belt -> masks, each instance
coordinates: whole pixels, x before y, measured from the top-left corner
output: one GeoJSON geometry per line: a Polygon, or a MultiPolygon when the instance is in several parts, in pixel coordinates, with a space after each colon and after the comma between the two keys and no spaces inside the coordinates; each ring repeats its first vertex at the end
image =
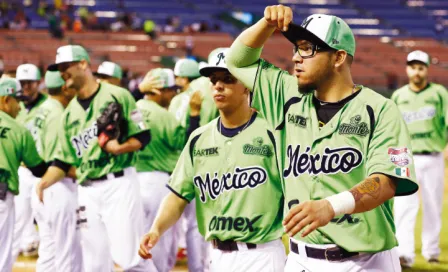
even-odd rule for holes
{"type": "Polygon", "coordinates": [[[414,152],[414,155],[436,155],[440,153],[441,152],[435,152],[423,151],[421,152],[414,152]]]}
{"type": "Polygon", "coordinates": [[[114,178],[118,178],[124,176],[124,171],[122,170],[117,172],[108,174],[95,178],[89,178],[84,182],[80,185],[85,186],[89,186],[94,182],[104,181],[110,179],[114,178]]]}
{"type": "MultiPolygon", "coordinates": [[[[324,260],[331,261],[339,261],[355,256],[359,255],[359,252],[349,252],[342,248],[338,246],[333,247],[324,249],[305,246],[305,249],[307,257],[311,258],[324,260]]],[[[290,250],[296,254],[300,255],[299,252],[298,248],[298,244],[291,240],[290,241],[290,250]]]]}
{"type": "MultiPolygon", "coordinates": [[[[211,242],[214,249],[218,249],[224,251],[236,251],[240,250],[238,248],[237,242],[231,240],[221,241],[216,239],[212,239],[211,242]]],[[[246,244],[248,249],[254,249],[258,246],[256,244],[248,243],[244,243],[246,244]]]]}

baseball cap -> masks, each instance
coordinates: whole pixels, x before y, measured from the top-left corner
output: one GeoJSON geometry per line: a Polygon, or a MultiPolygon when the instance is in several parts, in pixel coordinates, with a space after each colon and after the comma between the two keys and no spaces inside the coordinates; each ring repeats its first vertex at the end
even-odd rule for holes
{"type": "Polygon", "coordinates": [[[354,57],[356,46],[354,35],[347,23],[337,16],[321,14],[313,14],[306,18],[301,25],[298,25],[291,23],[287,31],[282,33],[288,40],[294,44],[299,40],[306,40],[316,44],[323,44],[337,50],[344,50],[350,55],[354,57]]]}
{"type": "Polygon", "coordinates": [[[416,50],[408,54],[407,59],[407,64],[411,63],[409,62],[417,61],[421,62],[428,66],[430,65],[430,58],[428,54],[420,50],[416,50]]]}
{"type": "Polygon", "coordinates": [[[199,64],[199,69],[200,69],[207,66],[209,64],[207,62],[201,61],[199,64]]]}
{"type": "Polygon", "coordinates": [[[0,97],[3,96],[12,96],[17,97],[15,96],[20,96],[22,90],[20,82],[16,79],[12,78],[4,78],[0,79],[0,97]]]}
{"type": "Polygon", "coordinates": [[[47,71],[45,75],[45,84],[48,89],[49,87],[49,89],[62,87],[65,83],[65,82],[61,76],[60,72],[58,71],[47,71]]]}
{"type": "Polygon", "coordinates": [[[62,46],[57,49],[56,59],[55,63],[49,66],[47,70],[54,71],[58,70],[58,64],[70,62],[74,62],[78,61],[85,60],[90,63],[90,59],[88,54],[87,52],[82,46],[78,45],[65,45],[67,46],[62,46]]]}
{"type": "Polygon", "coordinates": [[[39,81],[41,78],[41,74],[38,68],[38,67],[33,64],[21,64],[23,65],[19,65],[16,72],[16,79],[19,80],[24,80],[39,81]]]}
{"type": "Polygon", "coordinates": [[[115,78],[122,79],[122,73],[123,75],[122,69],[119,65],[113,62],[105,61],[98,67],[98,68],[97,72],[94,74],[99,75],[104,75],[115,78]]]}
{"type": "Polygon", "coordinates": [[[181,59],[176,62],[174,69],[174,74],[175,76],[184,77],[192,77],[190,78],[198,77],[200,76],[199,69],[199,65],[195,60],[189,59],[181,59]]]}
{"type": "Polygon", "coordinates": [[[211,54],[209,56],[209,62],[207,66],[203,67],[199,70],[201,75],[206,77],[210,76],[211,73],[217,70],[228,70],[225,60],[225,55],[226,55],[229,48],[220,48],[213,50],[211,54]]]}
{"type": "Polygon", "coordinates": [[[151,76],[160,80],[162,85],[161,84],[160,88],[176,88],[178,87],[175,82],[175,78],[173,70],[165,68],[157,68],[150,71],[148,76],[151,76]]]}

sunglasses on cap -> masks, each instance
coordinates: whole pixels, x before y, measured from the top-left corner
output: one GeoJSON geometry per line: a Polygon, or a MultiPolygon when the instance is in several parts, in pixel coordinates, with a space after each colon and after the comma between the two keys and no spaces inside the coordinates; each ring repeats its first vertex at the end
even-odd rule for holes
{"type": "Polygon", "coordinates": [[[214,85],[219,81],[223,82],[225,84],[233,84],[237,83],[238,80],[232,75],[229,73],[227,73],[220,76],[215,75],[213,74],[209,77],[212,84],[214,85]]]}

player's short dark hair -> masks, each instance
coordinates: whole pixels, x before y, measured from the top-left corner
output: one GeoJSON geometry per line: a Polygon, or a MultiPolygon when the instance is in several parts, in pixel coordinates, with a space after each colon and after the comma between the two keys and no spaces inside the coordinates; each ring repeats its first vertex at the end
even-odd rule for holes
{"type": "Polygon", "coordinates": [[[58,87],[56,88],[48,88],[48,94],[51,95],[59,95],[62,91],[62,87],[58,87]]]}

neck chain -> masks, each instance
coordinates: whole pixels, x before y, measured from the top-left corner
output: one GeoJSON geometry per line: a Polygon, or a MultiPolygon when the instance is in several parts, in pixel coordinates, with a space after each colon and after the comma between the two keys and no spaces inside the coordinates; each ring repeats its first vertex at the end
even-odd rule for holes
{"type": "MultiPolygon", "coordinates": [[[[250,117],[248,121],[247,121],[245,125],[242,129],[238,131],[238,135],[239,134],[247,128],[250,123],[251,119],[252,119],[253,111],[251,111],[250,117]]],[[[219,121],[219,132],[222,136],[222,129],[221,129],[223,126],[222,122],[222,118],[220,118],[219,121]]]]}

